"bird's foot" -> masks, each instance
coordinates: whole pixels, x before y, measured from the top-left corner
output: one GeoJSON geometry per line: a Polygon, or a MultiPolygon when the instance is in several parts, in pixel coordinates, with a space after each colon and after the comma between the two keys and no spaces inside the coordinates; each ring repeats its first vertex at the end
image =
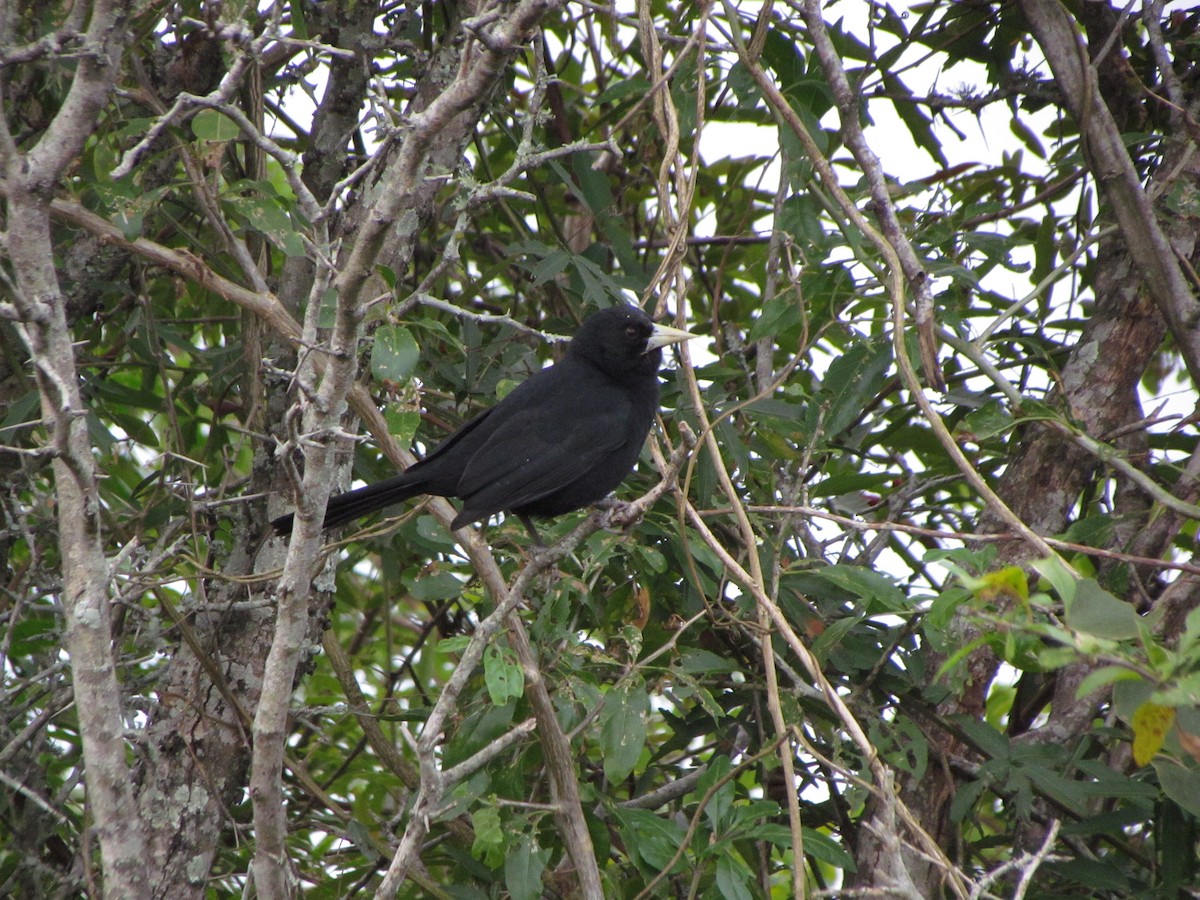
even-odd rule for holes
{"type": "Polygon", "coordinates": [[[551,567],[556,560],[551,559],[551,547],[543,543],[539,540],[526,547],[524,551],[524,555],[528,563],[539,568],[543,569],[551,567]]]}
{"type": "Polygon", "coordinates": [[[602,527],[612,530],[626,530],[642,520],[644,513],[636,504],[619,500],[613,497],[609,497],[598,502],[595,506],[601,518],[602,527]]]}

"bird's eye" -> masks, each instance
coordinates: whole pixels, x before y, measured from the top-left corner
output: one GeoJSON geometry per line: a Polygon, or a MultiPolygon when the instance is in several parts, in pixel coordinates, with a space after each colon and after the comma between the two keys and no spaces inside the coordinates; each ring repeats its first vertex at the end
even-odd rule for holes
{"type": "Polygon", "coordinates": [[[625,332],[626,337],[632,340],[639,337],[639,329],[634,325],[626,325],[625,332]]]}

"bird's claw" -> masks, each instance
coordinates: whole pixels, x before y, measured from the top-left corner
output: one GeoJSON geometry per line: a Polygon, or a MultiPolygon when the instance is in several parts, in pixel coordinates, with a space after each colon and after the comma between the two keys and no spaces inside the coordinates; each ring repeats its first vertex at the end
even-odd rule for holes
{"type": "Polygon", "coordinates": [[[613,530],[625,530],[641,521],[644,512],[634,504],[612,498],[607,498],[596,505],[601,519],[602,527],[613,530]]]}

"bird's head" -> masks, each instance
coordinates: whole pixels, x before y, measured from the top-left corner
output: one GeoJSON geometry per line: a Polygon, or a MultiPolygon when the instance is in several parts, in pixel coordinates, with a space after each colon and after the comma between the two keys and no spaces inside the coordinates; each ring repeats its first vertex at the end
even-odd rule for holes
{"type": "Polygon", "coordinates": [[[567,352],[581,356],[596,365],[612,377],[621,380],[656,374],[662,363],[662,347],[697,337],[689,332],[656,323],[640,308],[632,305],[618,305],[598,311],[585,320],[571,342],[567,352]]]}

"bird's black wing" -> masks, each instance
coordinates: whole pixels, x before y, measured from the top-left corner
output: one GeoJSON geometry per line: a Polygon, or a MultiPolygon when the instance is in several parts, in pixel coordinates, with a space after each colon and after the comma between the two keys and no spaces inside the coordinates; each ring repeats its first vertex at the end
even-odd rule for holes
{"type": "Polygon", "coordinates": [[[606,457],[620,449],[627,440],[630,403],[622,397],[607,397],[605,404],[593,405],[574,397],[572,402],[558,401],[542,407],[514,410],[471,458],[458,485],[458,495],[465,500],[461,517],[471,516],[465,521],[476,521],[501,511],[516,509],[531,504],[589,476],[606,457]]]}

